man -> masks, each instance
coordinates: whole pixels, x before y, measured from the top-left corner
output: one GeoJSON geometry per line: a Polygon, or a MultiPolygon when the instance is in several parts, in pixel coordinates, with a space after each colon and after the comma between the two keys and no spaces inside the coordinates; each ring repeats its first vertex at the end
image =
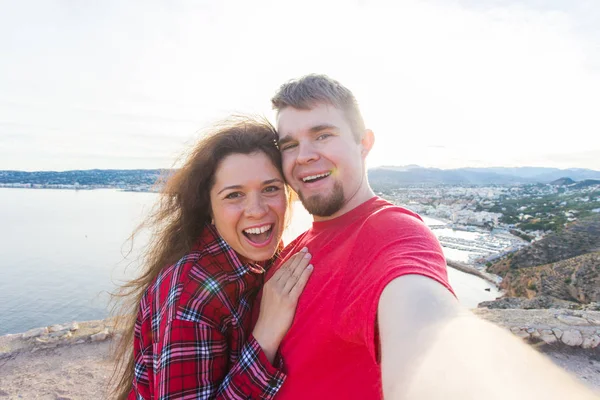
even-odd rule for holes
{"type": "Polygon", "coordinates": [[[312,255],[313,273],[299,301],[293,324],[280,347],[288,377],[278,395],[278,399],[308,399],[445,398],[540,398],[540,392],[547,398],[565,398],[567,389],[571,399],[579,389],[582,395],[586,392],[572,383],[568,377],[501,330],[462,311],[448,282],[445,260],[439,243],[418,215],[375,196],[368,183],[365,160],[374,143],[374,133],[366,129],[355,98],[347,88],[326,76],[310,75],[283,85],[272,100],[277,116],[277,127],[285,177],[314,219],[313,227],[293,241],[283,252],[281,262],[306,246],[312,255]],[[524,378],[532,385],[541,384],[549,387],[548,379],[565,383],[547,391],[528,392],[525,385],[504,385],[502,379],[524,378]],[[510,349],[516,362],[500,358],[499,345],[510,349]],[[486,368],[496,368],[500,363],[501,379],[496,379],[496,373],[480,374],[486,368]],[[541,365],[546,374],[528,370],[541,365]]]}

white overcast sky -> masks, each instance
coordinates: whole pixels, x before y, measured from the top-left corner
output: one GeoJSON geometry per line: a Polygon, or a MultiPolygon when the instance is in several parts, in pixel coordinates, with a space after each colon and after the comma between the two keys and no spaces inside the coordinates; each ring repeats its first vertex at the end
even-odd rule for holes
{"type": "Polygon", "coordinates": [[[195,140],[204,126],[230,113],[258,113],[273,118],[269,99],[283,81],[309,73],[326,73],[352,89],[361,105],[367,125],[375,131],[376,145],[369,158],[369,166],[414,164],[442,168],[500,166],[538,166],[600,169],[600,2],[575,0],[363,1],[306,0],[295,2],[262,0],[218,1],[100,1],[0,0],[0,169],[31,170],[58,170],[104,168],[167,168],[195,140]]]}

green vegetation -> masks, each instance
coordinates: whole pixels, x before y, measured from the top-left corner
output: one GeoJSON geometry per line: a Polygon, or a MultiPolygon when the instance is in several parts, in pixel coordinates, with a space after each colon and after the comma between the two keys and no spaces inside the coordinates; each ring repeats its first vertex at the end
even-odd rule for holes
{"type": "MultiPolygon", "coordinates": [[[[567,191],[563,188],[559,188],[555,194],[538,195],[541,185],[529,185],[524,187],[524,191],[518,197],[502,196],[491,207],[480,206],[479,208],[486,211],[502,213],[500,222],[511,225],[518,230],[526,232],[537,231],[549,231],[558,232],[562,230],[567,223],[576,219],[584,218],[593,214],[592,210],[600,208],[600,190],[580,191],[567,191]]],[[[529,241],[532,239],[513,232],[524,239],[529,241]]]]}

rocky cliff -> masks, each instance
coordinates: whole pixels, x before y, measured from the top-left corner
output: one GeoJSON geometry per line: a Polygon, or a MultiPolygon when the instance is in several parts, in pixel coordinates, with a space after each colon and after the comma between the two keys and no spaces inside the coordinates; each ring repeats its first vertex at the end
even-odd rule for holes
{"type": "Polygon", "coordinates": [[[543,298],[551,307],[552,299],[564,300],[581,304],[600,303],[600,215],[595,215],[571,224],[559,232],[550,234],[539,241],[499,261],[487,269],[504,278],[500,286],[505,292],[505,297],[519,297],[527,299],[543,298]]]}

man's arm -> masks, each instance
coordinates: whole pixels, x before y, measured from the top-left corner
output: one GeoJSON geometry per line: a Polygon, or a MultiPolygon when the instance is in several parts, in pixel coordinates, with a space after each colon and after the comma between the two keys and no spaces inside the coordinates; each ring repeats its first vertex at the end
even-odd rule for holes
{"type": "Polygon", "coordinates": [[[502,329],[478,318],[460,306],[455,297],[442,285],[427,277],[416,275],[406,275],[389,282],[378,301],[378,326],[380,331],[383,390],[385,399],[487,399],[593,399],[597,398],[592,392],[541,355],[502,329]]]}

